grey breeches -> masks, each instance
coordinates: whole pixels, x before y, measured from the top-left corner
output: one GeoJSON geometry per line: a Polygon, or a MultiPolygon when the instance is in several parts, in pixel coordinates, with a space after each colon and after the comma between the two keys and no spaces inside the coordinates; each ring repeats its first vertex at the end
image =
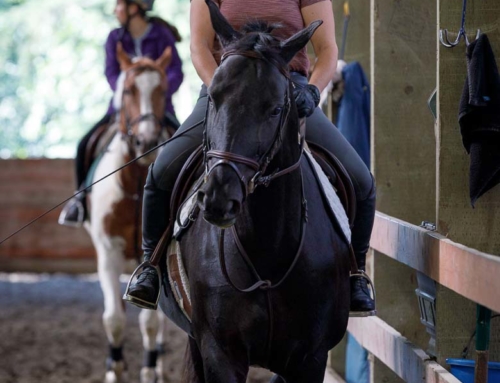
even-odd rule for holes
{"type": "MultiPolygon", "coordinates": [[[[306,121],[306,139],[325,148],[334,154],[342,163],[350,175],[354,184],[357,200],[357,213],[353,230],[353,246],[356,254],[363,254],[367,251],[372,228],[375,205],[375,197],[374,182],[369,170],[353,148],[340,132],[325,115],[319,107],[306,121]]],[[[187,129],[195,125],[197,127],[165,146],[154,163],[152,170],[153,181],[149,178],[147,182],[155,182],[154,186],[170,195],[174,186],[177,177],[184,163],[192,152],[202,143],[203,127],[207,104],[207,96],[206,87],[203,86],[198,100],[192,113],[176,132],[176,136],[183,133],[187,129]]],[[[294,73],[291,78],[300,85],[308,82],[304,77],[294,73]]]]}

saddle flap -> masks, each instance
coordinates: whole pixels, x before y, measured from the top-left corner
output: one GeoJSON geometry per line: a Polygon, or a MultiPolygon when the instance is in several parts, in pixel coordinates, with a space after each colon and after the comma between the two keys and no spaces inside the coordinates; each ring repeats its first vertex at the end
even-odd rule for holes
{"type": "Polygon", "coordinates": [[[168,278],[172,292],[181,310],[188,320],[191,321],[192,311],[189,282],[180,251],[179,243],[173,238],[167,250],[167,262],[168,278]]]}
{"type": "Polygon", "coordinates": [[[118,123],[114,119],[108,120],[102,119],[103,123],[98,127],[90,137],[87,143],[85,150],[85,154],[84,163],[87,170],[90,168],[93,162],[99,155],[99,154],[105,150],[118,130],[118,123]]]}
{"type": "Polygon", "coordinates": [[[353,226],[356,213],[356,196],[352,180],[344,167],[338,159],[334,155],[324,148],[316,144],[308,143],[308,146],[314,158],[320,166],[323,171],[336,191],[339,198],[344,208],[348,218],[351,229],[353,226]]]}
{"type": "Polygon", "coordinates": [[[314,158],[311,152],[306,149],[305,151],[305,155],[317,180],[318,186],[327,206],[332,214],[346,241],[349,245],[351,242],[351,231],[346,211],[340,200],[340,199],[334,187],[330,182],[318,163],[314,158]]]}

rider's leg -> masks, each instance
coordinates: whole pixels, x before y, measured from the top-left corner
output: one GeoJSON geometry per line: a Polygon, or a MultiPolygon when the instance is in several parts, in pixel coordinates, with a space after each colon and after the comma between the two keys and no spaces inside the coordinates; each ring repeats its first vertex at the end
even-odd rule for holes
{"type": "MultiPolygon", "coordinates": [[[[352,231],[352,244],[359,269],[365,270],[366,254],[368,250],[375,214],[375,201],[376,197],[374,180],[369,170],[353,148],[340,132],[318,107],[313,114],[307,119],[306,134],[307,140],[325,148],[334,154],[344,166],[352,179],[355,190],[357,202],[356,207],[356,214],[352,231]]],[[[371,297],[367,285],[366,279],[362,277],[351,277],[351,311],[361,313],[374,313],[375,303],[371,297]]]]}
{"type": "MultiPolygon", "coordinates": [[[[85,163],[85,157],[87,144],[94,132],[101,126],[110,122],[111,118],[111,114],[106,114],[100,121],[93,126],[90,130],[80,141],[78,145],[75,162],[76,189],[78,190],[82,188],[87,175],[88,170],[85,163]]],[[[68,226],[81,226],[86,217],[86,206],[85,202],[86,194],[85,192],[81,192],[71,199],[64,208],[59,218],[59,223],[68,226]]]]}
{"type": "MultiPolygon", "coordinates": [[[[147,178],[143,200],[143,240],[144,260],[149,261],[162,235],[168,226],[170,213],[170,198],[178,175],[188,157],[202,143],[203,125],[207,104],[206,89],[204,86],[193,112],[177,131],[175,135],[176,139],[165,145],[155,162],[151,167],[147,178]],[[183,132],[195,126],[190,132],[183,133],[183,132]]],[[[139,307],[152,309],[156,308],[156,303],[159,292],[159,280],[156,270],[152,267],[147,267],[139,275],[136,282],[130,285],[126,299],[139,307]]]]}

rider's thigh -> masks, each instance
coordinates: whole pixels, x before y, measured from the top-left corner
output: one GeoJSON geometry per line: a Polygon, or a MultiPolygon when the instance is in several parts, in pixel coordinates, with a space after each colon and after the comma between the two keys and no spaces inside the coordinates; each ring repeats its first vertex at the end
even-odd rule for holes
{"type": "Polygon", "coordinates": [[[311,116],[307,118],[306,131],[306,140],[323,147],[335,155],[347,170],[353,182],[358,200],[363,200],[368,196],[372,189],[373,181],[369,170],[363,161],[354,149],[337,128],[326,116],[319,107],[315,111],[311,116]]]}

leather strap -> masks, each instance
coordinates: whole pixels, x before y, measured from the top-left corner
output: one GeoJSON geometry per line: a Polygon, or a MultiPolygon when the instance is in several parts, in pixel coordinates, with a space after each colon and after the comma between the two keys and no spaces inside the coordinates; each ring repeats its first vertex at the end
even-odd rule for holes
{"type": "Polygon", "coordinates": [[[227,282],[235,289],[240,292],[245,293],[253,292],[258,289],[265,290],[269,290],[277,288],[285,281],[292,271],[299,260],[304,242],[308,218],[307,209],[307,201],[305,197],[305,193],[303,177],[301,171],[301,219],[302,223],[301,228],[300,242],[297,251],[289,268],[280,280],[274,284],[269,280],[263,280],[258,273],[251,260],[238,237],[236,230],[233,225],[232,231],[238,250],[254,276],[258,280],[254,284],[247,288],[241,288],[235,285],[228,273],[225,259],[224,242],[224,238],[225,230],[221,228],[219,236],[219,260],[222,272],[227,282]]]}

